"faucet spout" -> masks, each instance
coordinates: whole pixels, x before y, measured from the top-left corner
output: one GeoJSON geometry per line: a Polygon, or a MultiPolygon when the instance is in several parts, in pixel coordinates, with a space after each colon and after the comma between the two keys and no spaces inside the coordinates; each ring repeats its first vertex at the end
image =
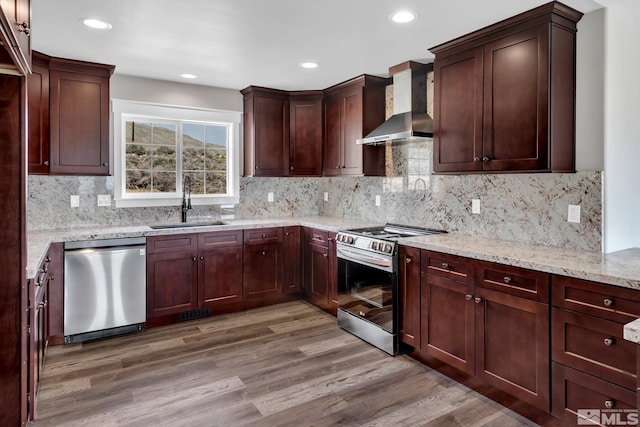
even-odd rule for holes
{"type": "Polygon", "coordinates": [[[191,199],[191,191],[192,181],[190,175],[185,175],[183,182],[183,193],[182,198],[181,221],[186,224],[187,220],[187,216],[188,210],[192,210],[191,199]]]}

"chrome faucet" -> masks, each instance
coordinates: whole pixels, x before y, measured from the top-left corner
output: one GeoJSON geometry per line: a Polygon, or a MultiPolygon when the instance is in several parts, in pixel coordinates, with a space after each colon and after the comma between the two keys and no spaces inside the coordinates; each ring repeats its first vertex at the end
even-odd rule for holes
{"type": "Polygon", "coordinates": [[[192,209],[191,200],[191,189],[192,181],[190,175],[185,175],[183,182],[182,211],[182,217],[181,222],[186,223],[187,221],[187,212],[192,209]],[[188,197],[186,196],[188,191],[188,197]]]}

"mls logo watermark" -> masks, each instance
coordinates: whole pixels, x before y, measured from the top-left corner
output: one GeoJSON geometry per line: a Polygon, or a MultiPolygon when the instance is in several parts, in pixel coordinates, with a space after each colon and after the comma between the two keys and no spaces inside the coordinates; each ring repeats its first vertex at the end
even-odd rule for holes
{"type": "Polygon", "coordinates": [[[634,409],[605,409],[601,410],[597,409],[579,409],[577,412],[577,425],[584,425],[621,426],[634,426],[638,425],[638,411],[634,409]]]}

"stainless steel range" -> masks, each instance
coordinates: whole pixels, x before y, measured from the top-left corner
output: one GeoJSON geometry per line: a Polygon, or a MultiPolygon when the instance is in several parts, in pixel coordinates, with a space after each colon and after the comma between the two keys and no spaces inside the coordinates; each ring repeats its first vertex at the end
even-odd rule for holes
{"type": "Polygon", "coordinates": [[[444,233],[446,231],[390,224],[378,227],[354,229],[340,231],[337,236],[338,280],[338,309],[337,316],[339,326],[388,353],[394,356],[398,351],[398,334],[399,324],[398,301],[398,248],[397,239],[405,237],[444,233]]]}

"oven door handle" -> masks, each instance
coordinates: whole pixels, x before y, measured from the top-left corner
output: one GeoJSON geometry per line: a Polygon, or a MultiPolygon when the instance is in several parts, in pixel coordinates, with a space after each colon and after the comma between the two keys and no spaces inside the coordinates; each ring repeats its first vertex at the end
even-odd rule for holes
{"type": "Polygon", "coordinates": [[[337,247],[337,257],[341,259],[358,263],[380,269],[389,272],[393,272],[393,262],[391,258],[378,258],[374,256],[365,254],[359,251],[350,250],[349,248],[341,247],[337,247]]]}

